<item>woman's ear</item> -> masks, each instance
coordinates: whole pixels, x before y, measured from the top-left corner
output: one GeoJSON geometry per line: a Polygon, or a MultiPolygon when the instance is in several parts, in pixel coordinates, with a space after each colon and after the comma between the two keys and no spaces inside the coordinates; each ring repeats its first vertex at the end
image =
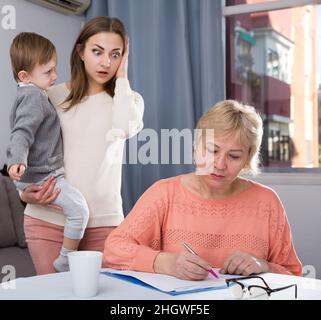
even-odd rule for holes
{"type": "Polygon", "coordinates": [[[31,82],[30,81],[30,76],[28,72],[24,70],[22,70],[18,72],[18,77],[20,82],[27,83],[31,82]]]}

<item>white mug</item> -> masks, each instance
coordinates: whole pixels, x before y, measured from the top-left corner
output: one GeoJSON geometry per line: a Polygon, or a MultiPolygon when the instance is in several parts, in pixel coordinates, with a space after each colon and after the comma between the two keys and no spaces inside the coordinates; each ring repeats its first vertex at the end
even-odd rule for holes
{"type": "Polygon", "coordinates": [[[99,276],[102,263],[102,253],[98,251],[75,251],[68,254],[69,265],[72,279],[72,286],[74,295],[78,297],[92,297],[98,294],[98,290],[99,276]]]}

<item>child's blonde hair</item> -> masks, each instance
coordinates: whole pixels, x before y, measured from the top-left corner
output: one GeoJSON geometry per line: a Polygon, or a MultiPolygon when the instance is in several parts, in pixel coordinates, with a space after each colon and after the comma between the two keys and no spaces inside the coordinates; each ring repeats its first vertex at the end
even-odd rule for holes
{"type": "MultiPolygon", "coordinates": [[[[197,124],[196,129],[206,130],[207,129],[214,129],[215,136],[234,134],[240,139],[240,143],[244,146],[249,147],[248,161],[242,171],[244,173],[252,173],[254,174],[258,172],[260,149],[263,133],[263,123],[261,118],[254,107],[240,103],[234,100],[225,100],[220,102],[219,102],[213,106],[206,112],[202,115],[197,124]]],[[[195,140],[195,150],[197,150],[197,144],[200,142],[195,140]]]]}
{"type": "Polygon", "coordinates": [[[14,79],[18,82],[20,81],[18,75],[19,72],[23,70],[28,72],[32,72],[36,65],[42,65],[47,63],[56,55],[56,51],[55,47],[50,40],[38,34],[29,32],[22,32],[17,35],[14,39],[11,45],[10,50],[10,55],[12,68],[14,79]]]}

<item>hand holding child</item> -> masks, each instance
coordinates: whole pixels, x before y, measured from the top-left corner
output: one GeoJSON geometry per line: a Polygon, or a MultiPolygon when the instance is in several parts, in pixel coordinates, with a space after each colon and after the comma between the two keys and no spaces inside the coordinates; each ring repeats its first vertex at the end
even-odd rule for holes
{"type": "Polygon", "coordinates": [[[22,164],[16,164],[11,166],[10,167],[8,172],[10,177],[10,178],[16,181],[19,181],[24,173],[26,168],[26,166],[22,164]]]}

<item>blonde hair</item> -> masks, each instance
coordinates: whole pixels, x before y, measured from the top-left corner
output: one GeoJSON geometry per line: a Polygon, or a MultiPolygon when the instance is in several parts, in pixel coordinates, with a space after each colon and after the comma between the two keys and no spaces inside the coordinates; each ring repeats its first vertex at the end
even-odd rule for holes
{"type": "Polygon", "coordinates": [[[55,47],[50,40],[38,34],[30,32],[22,32],[17,35],[14,39],[11,45],[10,50],[10,55],[12,68],[14,79],[18,82],[20,81],[18,75],[19,72],[22,71],[32,72],[37,65],[43,65],[47,63],[56,55],[56,51],[55,47]]]}
{"type": "MultiPolygon", "coordinates": [[[[202,136],[206,129],[214,129],[215,136],[221,136],[233,134],[240,139],[240,144],[249,148],[248,160],[245,166],[240,173],[250,173],[255,174],[259,172],[260,154],[260,149],[263,133],[263,123],[261,118],[254,107],[244,104],[234,100],[225,100],[220,102],[219,102],[213,106],[206,112],[202,115],[197,124],[196,129],[202,130],[202,136]]],[[[198,143],[195,138],[195,144],[194,151],[198,143]]]]}

